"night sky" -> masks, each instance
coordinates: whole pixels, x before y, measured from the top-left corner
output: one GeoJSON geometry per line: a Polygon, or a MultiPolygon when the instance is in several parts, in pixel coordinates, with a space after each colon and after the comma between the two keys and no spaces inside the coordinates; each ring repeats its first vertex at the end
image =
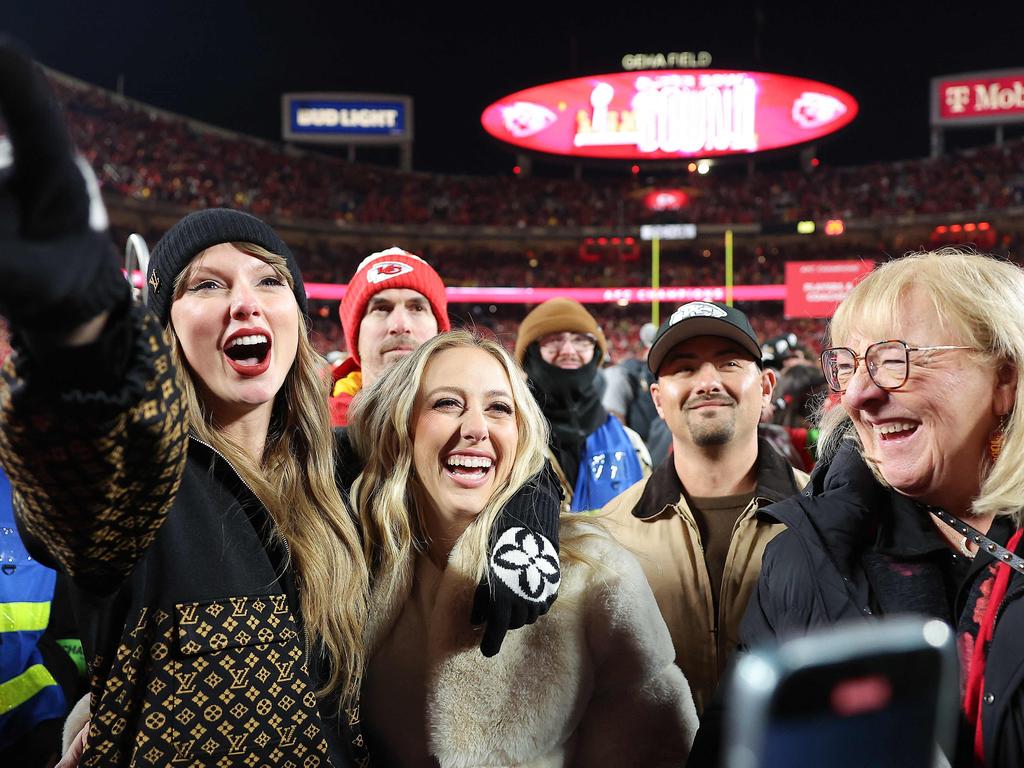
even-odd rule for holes
{"type": "MultiPolygon", "coordinates": [[[[708,50],[716,68],[756,69],[822,80],[847,90],[860,102],[861,112],[853,124],[819,150],[823,163],[835,165],[918,157],[928,154],[928,80],[935,75],[1024,65],[1024,3],[853,2],[833,3],[789,2],[621,3],[618,10],[595,10],[599,5],[421,4],[206,1],[170,3],[115,0],[94,4],[73,0],[0,0],[0,29],[28,44],[43,64],[112,90],[123,74],[126,95],[177,113],[265,138],[280,140],[280,94],[289,91],[372,91],[413,95],[415,102],[415,169],[428,171],[484,174],[509,173],[514,157],[484,134],[478,117],[486,105],[513,91],[552,80],[620,70],[624,53],[708,50]]],[[[954,136],[952,143],[983,142],[990,131],[954,136]]]]}

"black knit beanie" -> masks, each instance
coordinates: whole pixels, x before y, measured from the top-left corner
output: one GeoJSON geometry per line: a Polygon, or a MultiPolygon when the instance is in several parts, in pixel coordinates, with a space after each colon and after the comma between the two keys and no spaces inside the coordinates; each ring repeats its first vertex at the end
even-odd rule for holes
{"type": "Polygon", "coordinates": [[[307,300],[303,281],[297,263],[289,248],[270,226],[250,214],[226,208],[199,210],[189,214],[176,223],[160,240],[153,249],[147,273],[148,291],[148,305],[165,327],[169,322],[175,279],[198,253],[215,245],[234,242],[252,243],[285,258],[293,281],[295,297],[303,314],[307,313],[307,300]]]}

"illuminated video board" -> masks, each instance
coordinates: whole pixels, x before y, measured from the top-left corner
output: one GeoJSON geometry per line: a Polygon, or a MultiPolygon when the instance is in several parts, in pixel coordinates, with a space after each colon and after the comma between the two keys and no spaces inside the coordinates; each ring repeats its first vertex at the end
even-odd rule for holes
{"type": "Polygon", "coordinates": [[[572,79],[536,86],[514,93],[488,106],[480,118],[485,130],[492,136],[522,149],[559,155],[592,158],[654,160],[746,154],[807,143],[832,133],[852,122],[859,108],[853,96],[831,85],[800,78],[760,72],[688,69],[614,73],[572,79]]]}

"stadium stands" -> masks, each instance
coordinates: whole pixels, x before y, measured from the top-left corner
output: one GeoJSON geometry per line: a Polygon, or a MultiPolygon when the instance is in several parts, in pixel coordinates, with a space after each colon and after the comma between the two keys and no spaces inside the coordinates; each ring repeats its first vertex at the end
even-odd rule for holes
{"type": "MultiPolygon", "coordinates": [[[[395,243],[420,253],[438,268],[449,285],[637,287],[650,284],[650,263],[637,247],[620,259],[615,252],[586,253],[584,235],[597,231],[635,234],[641,224],[685,220],[705,225],[765,225],[839,217],[850,222],[914,222],[916,217],[965,220],[1003,212],[1012,217],[1024,203],[1024,140],[939,158],[855,167],[753,174],[747,177],[690,174],[657,178],[658,186],[686,188],[691,202],[682,212],[662,213],[646,211],[642,200],[652,181],[637,177],[588,181],[509,177],[465,177],[411,173],[349,163],[341,159],[247,137],[168,114],[55,73],[52,77],[76,141],[95,169],[110,205],[116,242],[139,230],[152,244],[173,220],[189,209],[218,206],[238,207],[274,221],[302,256],[307,282],[344,282],[367,253],[395,243]]],[[[876,258],[935,243],[931,222],[909,237],[869,232],[858,237],[800,239],[770,235],[737,239],[734,279],[736,285],[781,283],[786,260],[876,258]]],[[[713,286],[724,284],[721,243],[704,241],[664,243],[660,279],[662,286],[713,286]]],[[[636,329],[651,316],[649,304],[596,307],[616,358],[641,353],[636,329]]],[[[794,329],[804,342],[816,347],[824,332],[824,322],[784,320],[779,302],[747,307],[763,338],[794,329]]],[[[510,345],[524,305],[461,306],[453,314],[493,331],[510,345]]],[[[334,302],[315,302],[312,309],[317,343],[322,352],[344,348],[334,302]]],[[[1001,233],[994,250],[1013,256],[1018,252],[1019,232],[1001,233]]]]}
{"type": "MultiPolygon", "coordinates": [[[[352,164],[336,158],[309,153],[208,128],[121,99],[108,92],[61,78],[55,82],[79,146],[85,147],[104,188],[135,199],[193,207],[232,205],[266,217],[344,223],[485,225],[506,226],[632,227],[661,219],[667,214],[647,211],[641,200],[648,184],[641,178],[600,182],[504,177],[459,177],[401,172],[352,164]]],[[[688,174],[681,178],[659,178],[659,185],[688,187],[692,201],[683,215],[700,223],[792,222],[809,219],[856,219],[956,212],[991,211],[1024,205],[1024,140],[939,158],[845,168],[818,168],[813,172],[757,173],[748,178],[730,179],[688,174]]]]}

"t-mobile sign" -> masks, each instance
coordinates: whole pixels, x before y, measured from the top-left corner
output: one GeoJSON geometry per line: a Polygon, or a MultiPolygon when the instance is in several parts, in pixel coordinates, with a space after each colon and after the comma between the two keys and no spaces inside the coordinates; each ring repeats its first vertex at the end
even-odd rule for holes
{"type": "Polygon", "coordinates": [[[984,125],[1011,122],[1024,122],[1024,69],[1017,69],[952,75],[933,79],[931,87],[931,121],[933,125],[984,125]]]}

